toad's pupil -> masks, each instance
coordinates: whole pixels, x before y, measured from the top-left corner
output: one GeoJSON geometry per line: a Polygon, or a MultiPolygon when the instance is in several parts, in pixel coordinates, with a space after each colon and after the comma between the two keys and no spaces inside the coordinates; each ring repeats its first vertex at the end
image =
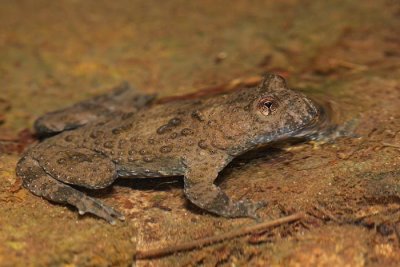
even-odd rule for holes
{"type": "Polygon", "coordinates": [[[271,108],[273,104],[271,103],[273,102],[267,101],[269,102],[264,102],[264,106],[268,108],[269,110],[271,108]]]}

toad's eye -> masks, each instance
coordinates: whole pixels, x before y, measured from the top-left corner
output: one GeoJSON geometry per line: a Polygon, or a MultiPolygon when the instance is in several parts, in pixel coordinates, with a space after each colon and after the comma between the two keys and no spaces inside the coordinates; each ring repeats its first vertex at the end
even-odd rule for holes
{"type": "Polygon", "coordinates": [[[268,97],[261,99],[258,104],[258,108],[263,115],[269,115],[274,112],[275,112],[278,106],[277,102],[272,98],[271,97],[268,97]]]}

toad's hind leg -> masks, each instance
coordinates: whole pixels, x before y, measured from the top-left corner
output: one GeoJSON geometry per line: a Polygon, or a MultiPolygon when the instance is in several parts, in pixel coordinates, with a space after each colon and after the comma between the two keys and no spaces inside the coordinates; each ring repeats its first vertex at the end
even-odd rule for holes
{"type": "Polygon", "coordinates": [[[64,183],[85,187],[91,189],[102,189],[112,184],[117,177],[117,173],[115,163],[108,157],[102,154],[86,148],[69,148],[56,145],[42,146],[38,151],[31,151],[32,158],[36,159],[41,167],[49,174],[56,179],[64,183]]]}
{"type": "Polygon", "coordinates": [[[63,183],[55,179],[47,173],[44,170],[35,159],[28,155],[26,155],[18,162],[17,169],[17,175],[22,178],[24,187],[31,191],[34,195],[41,196],[56,203],[69,204],[76,207],[80,214],[89,213],[93,214],[108,221],[111,225],[116,223],[114,217],[124,221],[124,216],[119,212],[110,207],[107,206],[98,200],[90,197],[66,184],[63,183]]]}
{"type": "Polygon", "coordinates": [[[151,104],[155,98],[155,95],[145,94],[132,88],[128,83],[124,83],[109,92],[83,101],[82,101],[68,107],[44,115],[37,120],[34,125],[36,132],[41,136],[53,135],[63,131],[78,128],[90,122],[109,118],[118,115],[126,114],[131,112],[135,112],[151,104]]]}

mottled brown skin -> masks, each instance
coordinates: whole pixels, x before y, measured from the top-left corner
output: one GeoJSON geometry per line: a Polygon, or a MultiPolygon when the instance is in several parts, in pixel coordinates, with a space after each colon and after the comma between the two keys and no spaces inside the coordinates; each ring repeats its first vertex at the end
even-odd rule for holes
{"type": "Polygon", "coordinates": [[[88,212],[114,223],[114,218],[124,219],[122,214],[70,186],[77,185],[92,189],[99,189],[109,186],[118,178],[133,178],[160,177],[184,175],[184,194],[194,204],[212,213],[226,217],[256,217],[256,210],[264,205],[264,202],[255,203],[245,200],[234,202],[218,187],[213,183],[222,169],[235,157],[258,146],[289,137],[300,136],[316,122],[320,112],[308,98],[287,88],[284,79],[276,75],[267,75],[258,87],[236,91],[231,93],[202,99],[182,101],[150,106],[146,105],[152,98],[148,96],[135,93],[135,99],[143,99],[133,103],[131,108],[118,109],[113,115],[101,116],[96,106],[105,107],[104,98],[109,105],[118,106],[122,98],[113,98],[113,93],[90,101],[91,105],[85,109],[82,103],[52,114],[65,119],[55,124],[51,114],[39,119],[34,126],[41,134],[61,133],[45,140],[25,153],[17,167],[17,173],[23,180],[24,186],[36,195],[60,203],[67,203],[77,207],[81,215],[88,212]]]}

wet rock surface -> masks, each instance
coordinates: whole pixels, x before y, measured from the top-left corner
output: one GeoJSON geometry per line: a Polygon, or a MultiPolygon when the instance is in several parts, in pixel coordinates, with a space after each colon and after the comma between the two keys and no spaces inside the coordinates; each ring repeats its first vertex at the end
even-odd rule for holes
{"type": "MultiPolygon", "coordinates": [[[[225,219],[205,213],[188,203],[183,194],[181,178],[121,181],[111,188],[87,193],[123,211],[127,221],[113,226],[90,216],[80,216],[67,207],[53,204],[36,197],[21,188],[14,171],[22,149],[36,141],[26,128],[31,128],[34,120],[44,113],[107,91],[126,79],[145,92],[159,94],[160,98],[191,93],[205,88],[230,89],[267,71],[287,76],[291,88],[296,88],[310,96],[330,102],[337,122],[341,124],[351,122],[357,137],[341,137],[332,142],[315,142],[280,145],[275,149],[261,150],[237,159],[224,172],[217,183],[235,199],[267,200],[269,205],[259,211],[265,221],[298,211],[307,212],[308,219],[275,228],[263,234],[252,235],[194,251],[159,259],[136,261],[137,266],[239,265],[243,264],[285,266],[321,265],[338,266],[397,266],[399,261],[400,161],[400,65],[398,32],[400,5],[395,1],[370,2],[360,1],[343,1],[339,3],[292,1],[261,2],[249,4],[245,1],[214,4],[204,2],[179,4],[174,2],[117,3],[22,1],[18,5],[12,2],[2,5],[0,23],[4,30],[0,37],[1,108],[0,113],[0,265],[78,265],[99,266],[131,264],[136,250],[163,246],[221,233],[253,222],[249,219],[225,219]]],[[[160,131],[170,134],[168,126],[160,131]]],[[[202,114],[194,114],[200,121],[202,114]]]]}

